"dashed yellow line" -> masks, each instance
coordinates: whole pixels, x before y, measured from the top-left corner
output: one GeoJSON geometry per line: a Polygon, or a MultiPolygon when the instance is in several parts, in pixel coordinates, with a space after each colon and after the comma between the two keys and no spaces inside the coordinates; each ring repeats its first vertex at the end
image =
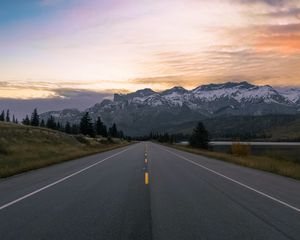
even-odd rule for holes
{"type": "MultiPolygon", "coordinates": [[[[145,176],[145,185],[148,185],[149,183],[149,174],[146,169],[145,176]]],[[[145,159],[144,157],[145,164],[148,164],[147,153],[147,144],[145,144],[145,155],[144,153],[145,159]]]]}
{"type": "Polygon", "coordinates": [[[147,172],[145,172],[145,184],[148,185],[149,183],[149,173],[147,172]]]}

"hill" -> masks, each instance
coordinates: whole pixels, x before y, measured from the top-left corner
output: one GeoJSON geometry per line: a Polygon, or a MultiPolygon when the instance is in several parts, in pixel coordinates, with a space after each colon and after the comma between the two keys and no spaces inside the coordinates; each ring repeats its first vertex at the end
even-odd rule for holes
{"type": "Polygon", "coordinates": [[[86,138],[82,136],[73,136],[44,128],[26,126],[10,123],[0,122],[0,177],[6,177],[18,173],[69,160],[118,147],[127,143],[119,141],[114,143],[109,143],[104,139],[98,141],[93,139],[86,138]]]}

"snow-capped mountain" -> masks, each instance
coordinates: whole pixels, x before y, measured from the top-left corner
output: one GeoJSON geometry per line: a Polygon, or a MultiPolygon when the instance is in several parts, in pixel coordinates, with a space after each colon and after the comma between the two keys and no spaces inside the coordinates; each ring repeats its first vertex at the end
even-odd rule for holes
{"type": "Polygon", "coordinates": [[[278,90],[282,96],[283,96],[290,101],[296,104],[300,105],[300,89],[292,88],[290,89],[280,89],[278,90]]]}
{"type": "MultiPolygon", "coordinates": [[[[128,94],[114,94],[113,100],[105,100],[86,110],[95,119],[99,116],[108,124],[115,122],[126,132],[133,135],[136,134],[147,133],[151,130],[160,128],[164,129],[176,124],[219,116],[237,116],[241,115],[245,116],[249,115],[254,116],[270,114],[294,114],[299,113],[300,107],[300,89],[294,89],[282,91],[277,90],[270,86],[261,86],[253,85],[247,82],[228,82],[221,84],[212,84],[200,86],[191,90],[187,90],[179,86],[160,92],[156,92],[150,89],[144,89],[128,94]]],[[[66,110],[58,112],[49,112],[42,115],[42,118],[46,118],[52,115],[63,122],[68,121],[79,122],[82,113],[80,114],[74,110],[66,110]]]]}

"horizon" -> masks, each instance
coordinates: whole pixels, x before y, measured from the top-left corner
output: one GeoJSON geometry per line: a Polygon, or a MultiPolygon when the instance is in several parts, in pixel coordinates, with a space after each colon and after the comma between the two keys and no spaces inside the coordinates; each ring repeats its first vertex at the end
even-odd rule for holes
{"type": "Polygon", "coordinates": [[[113,100],[115,94],[124,95],[130,94],[134,93],[138,91],[149,90],[153,91],[155,93],[162,93],[165,91],[179,87],[191,92],[196,89],[204,86],[213,85],[238,84],[248,84],[261,87],[268,86],[281,93],[287,90],[299,90],[299,96],[300,94],[300,88],[280,87],[274,87],[270,85],[256,85],[252,84],[247,81],[226,81],[228,82],[212,83],[202,84],[190,89],[185,88],[179,85],[170,87],[165,89],[155,90],[157,89],[145,88],[139,89],[135,91],[119,92],[100,92],[83,90],[79,90],[65,89],[62,94],[65,94],[62,96],[54,96],[51,98],[39,98],[25,99],[3,98],[0,97],[0,106],[7,106],[4,108],[0,109],[0,111],[9,109],[11,111],[11,115],[13,115],[19,120],[24,119],[26,115],[30,115],[33,109],[38,108],[39,113],[43,113],[51,111],[60,111],[66,109],[76,109],[80,111],[84,111],[94,105],[101,102],[106,99],[113,100]]]}
{"type": "Polygon", "coordinates": [[[0,49],[2,53],[0,57],[0,91],[1,99],[41,99],[64,98],[64,91],[98,92],[102,94],[111,94],[115,92],[127,93],[146,88],[162,91],[178,85],[188,89],[211,83],[219,83],[242,79],[256,85],[270,85],[274,87],[300,87],[300,19],[300,2],[295,0],[224,0],[203,1],[189,0],[181,1],[177,0],[149,1],[115,0],[111,1],[97,0],[88,1],[78,0],[74,1],[62,0],[34,0],[26,1],[14,0],[3,4],[0,14],[0,49]]]}

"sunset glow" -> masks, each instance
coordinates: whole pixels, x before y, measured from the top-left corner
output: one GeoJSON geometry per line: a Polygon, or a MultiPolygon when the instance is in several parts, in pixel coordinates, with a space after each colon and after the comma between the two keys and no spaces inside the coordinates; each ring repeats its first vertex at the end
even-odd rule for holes
{"type": "Polygon", "coordinates": [[[50,97],[56,94],[52,91],[59,88],[83,89],[104,92],[125,92],[147,87],[158,90],[177,85],[190,88],[207,83],[244,80],[257,84],[271,84],[277,86],[300,86],[300,1],[294,0],[178,0],[143,0],[139,1],[127,0],[76,0],[72,1],[64,0],[12,0],[1,4],[0,16],[0,93],[2,98],[21,98],[50,97]]]}

